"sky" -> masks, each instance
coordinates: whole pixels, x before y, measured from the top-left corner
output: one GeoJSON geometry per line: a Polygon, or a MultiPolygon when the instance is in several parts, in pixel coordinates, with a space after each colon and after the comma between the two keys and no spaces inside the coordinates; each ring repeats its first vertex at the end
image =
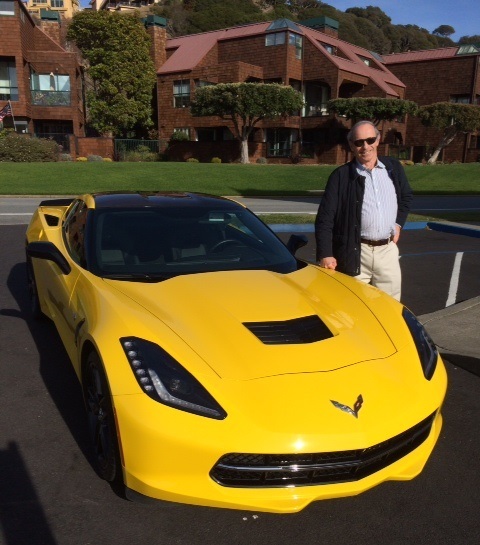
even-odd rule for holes
{"type": "Polygon", "coordinates": [[[480,35],[480,6],[478,0],[372,0],[365,2],[360,2],[356,0],[322,0],[339,10],[344,11],[351,7],[363,7],[372,6],[379,7],[391,20],[392,24],[397,25],[413,24],[432,32],[441,25],[449,25],[455,29],[456,33],[449,37],[456,42],[463,36],[480,35]]]}

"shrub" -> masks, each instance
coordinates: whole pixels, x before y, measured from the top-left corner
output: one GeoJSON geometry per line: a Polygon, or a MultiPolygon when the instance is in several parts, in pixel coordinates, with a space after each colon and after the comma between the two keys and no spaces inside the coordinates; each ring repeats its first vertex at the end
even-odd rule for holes
{"type": "Polygon", "coordinates": [[[189,135],[182,131],[176,131],[171,135],[170,140],[172,142],[178,142],[189,141],[189,135]]]}
{"type": "Polygon", "coordinates": [[[211,159],[211,163],[213,163],[217,164],[222,163],[222,160],[218,157],[214,157],[211,159]]]}
{"type": "Polygon", "coordinates": [[[193,163],[199,163],[199,160],[195,158],[191,157],[186,160],[186,162],[193,163]]]}
{"type": "Polygon", "coordinates": [[[87,161],[92,162],[99,162],[103,161],[103,157],[98,155],[97,155],[92,154],[87,156],[87,161]]]}
{"type": "Polygon", "coordinates": [[[413,166],[415,163],[413,161],[409,160],[403,160],[401,161],[402,165],[407,166],[413,166]]]}
{"type": "Polygon", "coordinates": [[[76,161],[79,162],[87,162],[87,158],[82,156],[80,156],[76,158],[76,161]]]}
{"type": "Polygon", "coordinates": [[[158,154],[156,152],[152,152],[148,146],[143,145],[139,145],[136,149],[129,151],[124,152],[122,159],[122,161],[129,162],[153,162],[159,160],[158,154]]]}
{"type": "Polygon", "coordinates": [[[264,157],[259,157],[256,161],[257,164],[267,164],[267,159],[264,157]]]}
{"type": "Polygon", "coordinates": [[[54,140],[37,138],[10,132],[0,138],[0,161],[7,162],[55,162],[59,160],[60,151],[60,147],[54,140]]]}
{"type": "Polygon", "coordinates": [[[61,153],[59,157],[60,162],[61,161],[65,161],[67,162],[72,161],[72,156],[68,153],[61,153]]]}
{"type": "Polygon", "coordinates": [[[104,159],[103,157],[103,162],[113,162],[113,160],[109,157],[105,157],[104,159]]]}

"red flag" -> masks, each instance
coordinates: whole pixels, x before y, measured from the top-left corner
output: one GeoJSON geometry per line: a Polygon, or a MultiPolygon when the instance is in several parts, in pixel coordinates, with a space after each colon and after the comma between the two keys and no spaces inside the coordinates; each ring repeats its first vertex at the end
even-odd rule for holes
{"type": "Polygon", "coordinates": [[[0,111],[0,121],[1,121],[5,118],[3,117],[12,116],[12,111],[10,103],[9,103],[1,110],[0,111]]]}

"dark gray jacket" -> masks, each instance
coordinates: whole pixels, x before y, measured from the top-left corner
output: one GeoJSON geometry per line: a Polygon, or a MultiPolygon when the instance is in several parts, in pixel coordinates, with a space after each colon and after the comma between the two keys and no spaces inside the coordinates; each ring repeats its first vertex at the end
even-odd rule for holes
{"type": "MultiPolygon", "coordinates": [[[[317,259],[334,256],[338,262],[336,270],[354,276],[360,274],[360,253],[361,215],[365,186],[365,177],[358,174],[354,160],[339,167],[333,171],[328,180],[325,191],[320,204],[315,223],[315,233],[317,248],[317,259]]],[[[413,198],[413,194],[402,166],[399,161],[391,157],[379,157],[380,161],[384,164],[394,185],[397,198],[398,207],[396,223],[403,227],[407,218],[413,198]]]]}

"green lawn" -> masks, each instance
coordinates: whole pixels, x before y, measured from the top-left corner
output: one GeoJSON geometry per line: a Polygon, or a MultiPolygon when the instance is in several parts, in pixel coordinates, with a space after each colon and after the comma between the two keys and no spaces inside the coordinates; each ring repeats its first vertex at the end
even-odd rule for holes
{"type": "MultiPolygon", "coordinates": [[[[158,162],[154,163],[88,163],[61,162],[57,163],[0,163],[0,195],[69,195],[95,191],[118,190],[159,190],[194,191],[222,195],[242,195],[246,196],[267,195],[306,195],[324,189],[327,178],[335,167],[330,165],[256,165],[158,162]]],[[[480,194],[480,163],[425,166],[416,165],[404,167],[415,194],[480,194]]]]}

